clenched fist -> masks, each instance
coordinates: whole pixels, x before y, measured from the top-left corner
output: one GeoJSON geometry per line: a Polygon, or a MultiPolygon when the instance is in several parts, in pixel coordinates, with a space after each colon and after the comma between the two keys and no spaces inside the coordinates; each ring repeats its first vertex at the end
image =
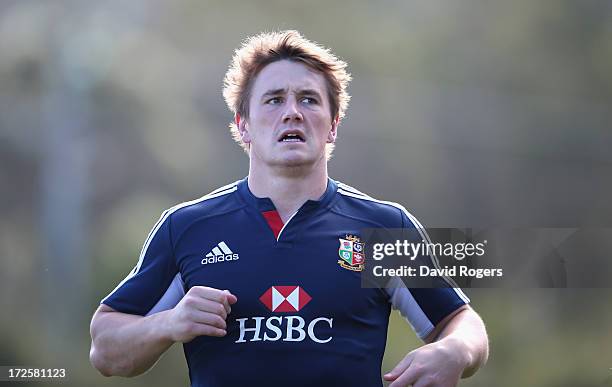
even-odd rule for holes
{"type": "Polygon", "coordinates": [[[212,336],[221,337],[226,335],[226,321],[227,317],[231,312],[231,306],[237,302],[237,297],[226,290],[222,290],[201,286],[194,286],[189,290],[178,304],[166,313],[164,327],[167,331],[168,337],[173,341],[187,343],[199,336],[212,336]]]}

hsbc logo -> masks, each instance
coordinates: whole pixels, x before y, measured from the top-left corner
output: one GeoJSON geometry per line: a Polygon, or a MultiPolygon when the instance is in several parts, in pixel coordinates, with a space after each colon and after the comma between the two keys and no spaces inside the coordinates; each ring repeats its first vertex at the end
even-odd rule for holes
{"type": "MultiPolygon", "coordinates": [[[[240,327],[240,337],[234,343],[241,343],[259,341],[279,341],[300,342],[309,339],[316,343],[323,344],[332,341],[332,336],[328,333],[326,337],[320,331],[326,329],[331,330],[333,323],[333,318],[319,317],[308,322],[302,317],[298,315],[283,315],[285,316],[256,317],[236,319],[240,327]]],[[[258,298],[268,310],[275,313],[298,312],[313,299],[301,286],[272,286],[258,298]]]]}
{"type": "Polygon", "coordinates": [[[259,299],[271,312],[296,312],[301,310],[304,306],[310,302],[312,298],[300,286],[271,286],[259,299]]]}

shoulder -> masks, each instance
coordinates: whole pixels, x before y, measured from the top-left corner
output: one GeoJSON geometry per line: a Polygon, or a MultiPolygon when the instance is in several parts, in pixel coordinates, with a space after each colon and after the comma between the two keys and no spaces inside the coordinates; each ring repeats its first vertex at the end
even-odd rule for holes
{"type": "Polygon", "coordinates": [[[173,224],[182,224],[189,223],[204,218],[220,215],[237,210],[243,206],[243,203],[239,200],[235,194],[240,180],[236,182],[223,186],[199,198],[178,204],[164,211],[162,218],[170,219],[173,224]]]}
{"type": "Polygon", "coordinates": [[[398,203],[390,201],[380,200],[339,181],[336,181],[338,188],[337,192],[340,197],[337,206],[341,212],[351,215],[357,215],[366,216],[388,227],[398,228],[409,227],[422,228],[420,222],[402,205],[398,203]]]}

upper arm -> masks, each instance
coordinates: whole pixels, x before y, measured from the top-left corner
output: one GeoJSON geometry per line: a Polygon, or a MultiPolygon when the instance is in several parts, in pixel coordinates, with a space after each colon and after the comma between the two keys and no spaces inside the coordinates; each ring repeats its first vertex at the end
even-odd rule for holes
{"type": "MultiPolygon", "coordinates": [[[[101,303],[94,313],[90,325],[90,334],[93,339],[95,338],[100,329],[104,324],[104,318],[107,314],[112,313],[116,313],[116,310],[109,306],[101,303]]],[[[93,340],[92,344],[93,346],[93,340]]]]}
{"type": "Polygon", "coordinates": [[[100,320],[100,316],[101,318],[105,313],[109,313],[116,312],[116,310],[107,305],[101,303],[94,313],[92,317],[90,329],[90,333],[92,334],[92,338],[96,327],[100,320]]]}
{"type": "Polygon", "coordinates": [[[103,303],[99,305],[99,306],[95,313],[95,314],[99,313],[110,312],[117,312],[116,310],[111,307],[103,303]]]}
{"type": "Polygon", "coordinates": [[[455,313],[465,306],[470,301],[458,289],[446,287],[444,288],[407,288],[401,280],[395,277],[385,289],[389,297],[389,301],[394,309],[398,310],[403,317],[407,320],[419,338],[425,340],[435,331],[438,326],[455,313]]]}
{"type": "Polygon", "coordinates": [[[449,323],[454,318],[463,312],[470,311],[474,310],[467,304],[462,306],[447,316],[436,325],[432,332],[427,335],[423,340],[424,342],[429,343],[436,341],[436,340],[440,334],[449,323]]]}

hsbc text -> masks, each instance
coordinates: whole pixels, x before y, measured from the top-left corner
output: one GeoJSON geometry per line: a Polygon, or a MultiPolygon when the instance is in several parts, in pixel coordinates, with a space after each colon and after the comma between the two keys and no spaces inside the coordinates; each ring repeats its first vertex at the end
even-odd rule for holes
{"type": "Polygon", "coordinates": [[[264,317],[257,317],[236,319],[240,325],[240,338],[234,343],[240,343],[258,341],[279,341],[277,340],[301,342],[307,337],[314,342],[323,344],[332,340],[332,336],[326,337],[317,336],[315,331],[318,325],[328,326],[332,329],[333,318],[328,318],[320,317],[310,321],[306,326],[306,322],[301,316],[274,316],[267,319],[264,317]],[[265,320],[265,329],[262,337],[262,329],[264,318],[265,320]],[[283,320],[285,320],[286,327],[282,330],[283,320]]]}

